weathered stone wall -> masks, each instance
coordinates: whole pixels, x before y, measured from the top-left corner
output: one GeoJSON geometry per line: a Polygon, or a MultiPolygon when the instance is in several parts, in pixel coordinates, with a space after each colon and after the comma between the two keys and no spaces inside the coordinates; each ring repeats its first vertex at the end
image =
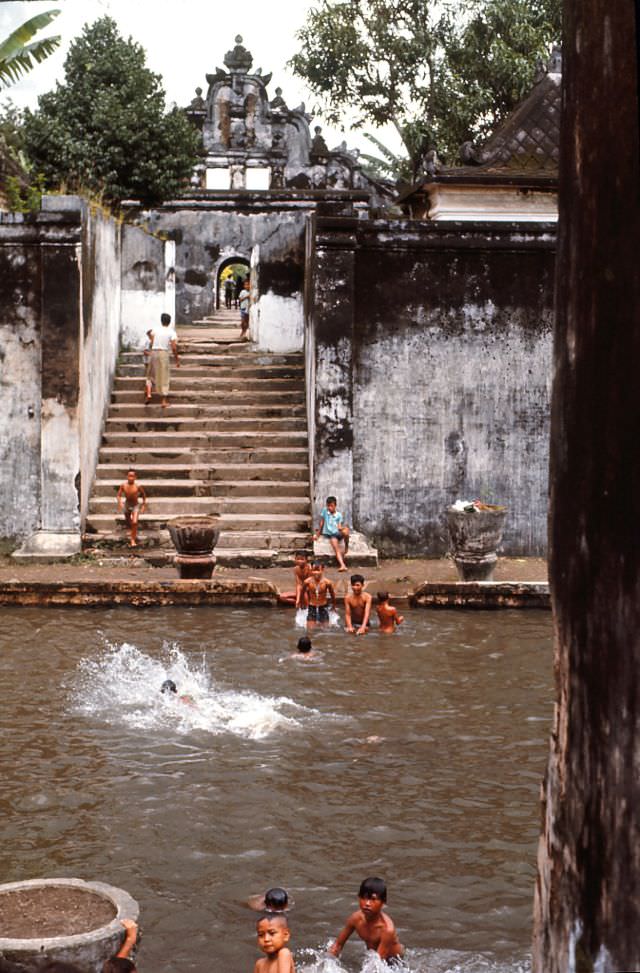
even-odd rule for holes
{"type": "Polygon", "coordinates": [[[448,548],[443,512],[455,499],[480,497],[509,506],[503,549],[512,554],[542,554],[546,549],[548,422],[551,369],[554,233],[552,226],[464,225],[318,219],[309,309],[313,329],[308,331],[316,375],[314,499],[318,508],[328,493],[335,493],[356,528],[370,537],[384,554],[441,554],[448,548]]]}
{"type": "Polygon", "coordinates": [[[175,321],[175,242],[165,241],[137,227],[125,223],[122,228],[122,261],[121,314],[121,341],[123,346],[135,349],[144,347],[147,338],[145,333],[152,327],[158,325],[161,314],[167,312],[175,321]]]}

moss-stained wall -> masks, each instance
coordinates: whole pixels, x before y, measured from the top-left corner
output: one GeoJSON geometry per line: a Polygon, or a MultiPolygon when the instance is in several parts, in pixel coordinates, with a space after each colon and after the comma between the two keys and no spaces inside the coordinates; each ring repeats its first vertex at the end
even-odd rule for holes
{"type": "Polygon", "coordinates": [[[513,554],[542,554],[546,548],[548,426],[551,362],[554,238],[552,226],[463,225],[317,219],[313,296],[309,310],[315,335],[315,503],[320,504],[327,492],[339,493],[342,506],[351,511],[354,525],[368,535],[385,554],[440,554],[448,548],[443,512],[455,499],[481,496],[509,507],[503,548],[513,554]],[[353,260],[353,298],[347,293],[349,253],[353,260]],[[352,496],[345,471],[352,465],[352,496]]]}

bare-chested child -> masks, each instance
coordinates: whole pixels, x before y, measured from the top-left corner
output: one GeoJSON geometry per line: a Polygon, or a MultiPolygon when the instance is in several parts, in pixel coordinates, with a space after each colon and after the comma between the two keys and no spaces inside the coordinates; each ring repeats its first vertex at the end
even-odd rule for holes
{"type": "Polygon", "coordinates": [[[378,592],[376,598],[377,602],[376,609],[379,622],[379,628],[380,632],[387,634],[394,632],[397,625],[399,625],[404,621],[404,617],[399,614],[396,608],[389,603],[389,596],[388,592],[378,592]]]}
{"type": "Polygon", "coordinates": [[[314,562],[311,567],[311,576],[304,581],[302,593],[302,604],[307,607],[307,627],[312,628],[316,624],[327,624],[329,620],[329,600],[334,611],[336,604],[336,596],[333,584],[329,579],[323,576],[323,565],[318,562],[314,562]]]}
{"type": "Polygon", "coordinates": [[[393,920],[383,910],[387,897],[386,883],[381,878],[369,877],[362,882],[358,893],[359,909],[349,916],[344,927],[328,951],[338,957],[351,934],[355,931],[365,943],[368,949],[373,950],[383,959],[387,961],[402,957],[405,949],[399,941],[393,920]]]}
{"type": "Polygon", "coordinates": [[[351,588],[351,594],[347,594],[344,599],[345,611],[345,628],[347,632],[359,635],[364,634],[368,631],[372,602],[372,596],[364,590],[365,580],[361,574],[352,575],[350,580],[351,588]]]}
{"type": "Polygon", "coordinates": [[[254,969],[254,973],[295,973],[295,968],[293,956],[287,945],[290,939],[290,932],[287,919],[283,912],[275,912],[260,917],[257,922],[257,940],[259,948],[265,953],[265,958],[257,960],[254,969]]]}
{"type": "Polygon", "coordinates": [[[294,567],[293,572],[294,576],[295,590],[291,591],[282,592],[279,597],[279,602],[294,605],[297,610],[302,606],[302,592],[304,581],[311,575],[311,567],[308,561],[307,554],[303,551],[297,551],[294,556],[294,567]]]}
{"type": "Polygon", "coordinates": [[[122,509],[124,504],[124,517],[130,536],[130,547],[137,547],[138,520],[140,513],[144,513],[147,505],[147,500],[144,488],[136,481],[136,472],[131,468],[127,474],[127,480],[119,486],[117,497],[118,510],[122,509]]]}

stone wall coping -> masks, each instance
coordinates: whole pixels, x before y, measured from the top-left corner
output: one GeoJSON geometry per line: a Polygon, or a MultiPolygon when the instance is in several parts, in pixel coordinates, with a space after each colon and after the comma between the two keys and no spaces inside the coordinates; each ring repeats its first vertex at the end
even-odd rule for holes
{"type": "Polygon", "coordinates": [[[409,606],[417,608],[453,608],[494,610],[504,608],[551,609],[551,603],[549,586],[548,582],[501,582],[486,581],[482,582],[426,582],[415,589],[409,597],[409,606]]]}
{"type": "Polygon", "coordinates": [[[13,605],[51,607],[69,606],[78,607],[125,605],[141,606],[192,605],[230,605],[241,604],[278,605],[278,591],[275,585],[267,581],[198,580],[176,580],[167,581],[81,581],[75,582],[35,581],[31,582],[9,581],[0,583],[0,605],[13,605]]]}
{"type": "Polygon", "coordinates": [[[386,250],[419,249],[452,249],[471,250],[504,249],[521,251],[534,249],[555,250],[556,244],[557,223],[547,221],[533,221],[524,225],[519,222],[451,221],[424,222],[413,220],[365,220],[352,217],[327,216],[316,214],[316,246],[318,250],[340,248],[349,244],[370,249],[382,248],[386,250]]]}

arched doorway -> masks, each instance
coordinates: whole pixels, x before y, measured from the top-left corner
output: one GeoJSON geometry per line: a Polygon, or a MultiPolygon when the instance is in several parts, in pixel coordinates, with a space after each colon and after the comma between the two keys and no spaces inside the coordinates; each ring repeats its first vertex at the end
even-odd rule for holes
{"type": "Polygon", "coordinates": [[[219,266],[216,279],[215,305],[216,309],[227,307],[228,293],[226,285],[227,280],[231,280],[235,283],[232,292],[231,307],[236,307],[236,291],[235,284],[238,280],[244,280],[244,278],[250,276],[250,265],[248,259],[236,255],[225,259],[219,266]]]}

